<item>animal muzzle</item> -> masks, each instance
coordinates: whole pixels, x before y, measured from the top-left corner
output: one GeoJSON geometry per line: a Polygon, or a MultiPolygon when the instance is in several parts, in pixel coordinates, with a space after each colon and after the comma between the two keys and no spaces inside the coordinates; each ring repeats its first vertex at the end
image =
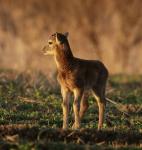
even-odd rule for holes
{"type": "Polygon", "coordinates": [[[45,45],[42,50],[43,53],[46,53],[47,51],[47,47],[45,45]]]}

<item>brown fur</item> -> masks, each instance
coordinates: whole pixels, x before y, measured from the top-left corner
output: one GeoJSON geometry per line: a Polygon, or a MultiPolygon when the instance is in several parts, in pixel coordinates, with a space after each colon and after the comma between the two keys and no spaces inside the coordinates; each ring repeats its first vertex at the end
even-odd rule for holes
{"type": "Polygon", "coordinates": [[[99,118],[98,129],[101,129],[103,125],[105,106],[106,105],[105,92],[106,84],[108,76],[108,72],[106,68],[103,63],[97,60],[87,60],[81,59],[74,57],[71,50],[67,39],[67,35],[59,33],[55,33],[50,37],[48,42],[48,46],[45,46],[43,50],[45,55],[50,54],[54,55],[55,60],[57,67],[58,72],[58,76],[57,78],[59,83],[61,87],[61,92],[63,99],[62,108],[63,106],[63,129],[67,129],[68,127],[69,102],[69,97],[72,92],[74,96],[73,108],[75,117],[75,121],[73,127],[75,129],[79,128],[81,120],[84,115],[84,114],[88,108],[88,92],[91,91],[97,101],[97,102],[99,109],[99,118]],[[81,102],[80,100],[81,97],[81,102]]]}

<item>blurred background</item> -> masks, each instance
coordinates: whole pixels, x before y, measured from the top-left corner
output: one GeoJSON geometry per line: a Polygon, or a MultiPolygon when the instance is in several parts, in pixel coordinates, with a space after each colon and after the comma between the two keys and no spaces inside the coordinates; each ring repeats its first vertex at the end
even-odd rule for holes
{"type": "Polygon", "coordinates": [[[98,59],[104,62],[111,74],[125,73],[128,74],[142,74],[142,0],[52,0],[0,0],[0,69],[11,69],[19,71],[39,71],[52,76],[56,69],[54,61],[51,56],[43,56],[41,50],[46,43],[49,35],[57,31],[60,32],[69,32],[69,39],[71,47],[75,56],[86,59],[98,59]]]}

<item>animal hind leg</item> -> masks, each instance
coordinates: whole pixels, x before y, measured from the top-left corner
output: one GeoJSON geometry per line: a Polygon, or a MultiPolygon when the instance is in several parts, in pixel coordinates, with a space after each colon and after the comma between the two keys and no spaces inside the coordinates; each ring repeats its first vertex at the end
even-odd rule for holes
{"type": "Polygon", "coordinates": [[[80,120],[82,119],[89,106],[88,101],[88,96],[89,96],[87,92],[84,92],[81,99],[80,106],[80,110],[79,114],[80,120]]]}
{"type": "Polygon", "coordinates": [[[104,117],[105,112],[106,102],[105,96],[103,91],[99,90],[101,91],[93,90],[93,94],[95,98],[97,101],[98,106],[99,110],[99,115],[98,130],[99,130],[103,127],[104,117]]]}
{"type": "Polygon", "coordinates": [[[80,100],[79,99],[82,95],[82,91],[80,89],[76,89],[73,91],[74,95],[73,109],[74,111],[74,119],[75,119],[74,123],[72,127],[73,129],[77,129],[80,128],[80,118],[79,114],[80,106],[80,100]]]}

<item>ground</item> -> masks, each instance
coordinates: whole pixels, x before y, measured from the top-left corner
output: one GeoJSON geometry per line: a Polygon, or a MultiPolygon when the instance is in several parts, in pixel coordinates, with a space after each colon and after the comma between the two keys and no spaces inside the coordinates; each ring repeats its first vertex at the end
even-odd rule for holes
{"type": "MultiPolygon", "coordinates": [[[[82,128],[76,131],[70,130],[64,131],[61,129],[62,123],[62,113],[61,104],[62,100],[59,88],[52,85],[55,84],[47,80],[46,76],[41,73],[35,73],[31,74],[27,73],[19,73],[15,71],[1,70],[0,73],[0,149],[4,150],[7,149],[18,149],[22,150],[39,149],[68,149],[73,150],[78,149],[85,150],[97,149],[101,150],[112,149],[142,149],[142,76],[136,75],[115,75],[110,77],[107,87],[107,97],[114,101],[115,105],[109,102],[107,104],[105,120],[104,126],[102,131],[97,131],[98,113],[98,109],[95,100],[90,95],[89,101],[90,107],[82,122],[82,128]]],[[[71,128],[73,123],[72,106],[69,119],[71,128]]]]}

